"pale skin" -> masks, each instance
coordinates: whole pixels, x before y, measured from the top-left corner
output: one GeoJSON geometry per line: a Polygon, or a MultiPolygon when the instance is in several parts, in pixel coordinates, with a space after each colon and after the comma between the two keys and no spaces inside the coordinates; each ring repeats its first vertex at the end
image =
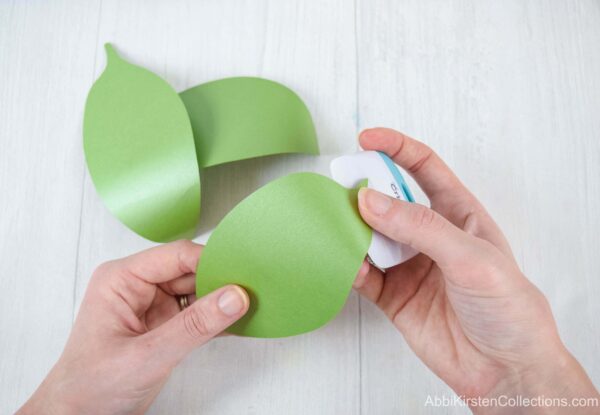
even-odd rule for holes
{"type": "MultiPolygon", "coordinates": [[[[587,374],[561,342],[548,302],[542,294],[520,271],[505,237],[483,207],[436,154],[423,144],[391,129],[378,128],[361,132],[360,143],[365,150],[382,150],[413,176],[430,200],[430,207],[398,201],[368,189],[359,191],[359,209],[364,220],[374,229],[421,252],[418,256],[384,273],[365,262],[358,273],[354,286],[360,294],[377,304],[403,336],[419,358],[458,394],[467,398],[508,396],[573,398],[600,397],[587,374]]],[[[248,295],[238,286],[226,286],[196,301],[182,312],[174,296],[188,294],[193,301],[195,269],[203,247],[188,241],[179,241],[101,265],[93,275],[63,354],[38,389],[20,410],[18,414],[97,414],[138,414],[146,411],[176,366],[188,353],[212,339],[244,315],[248,308],[248,295]]],[[[598,413],[598,407],[576,408],[542,407],[526,408],[472,407],[473,413],[598,413]]]]}

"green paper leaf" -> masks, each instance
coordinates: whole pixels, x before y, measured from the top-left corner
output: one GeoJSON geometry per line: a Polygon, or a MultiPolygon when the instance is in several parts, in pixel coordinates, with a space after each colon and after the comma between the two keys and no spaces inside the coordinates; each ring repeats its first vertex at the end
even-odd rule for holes
{"type": "Polygon", "coordinates": [[[201,168],[238,160],[281,153],[291,153],[295,152],[313,154],[319,153],[315,130],[309,111],[300,98],[288,88],[275,82],[260,78],[244,77],[236,77],[209,82],[183,91],[180,95],[187,109],[193,129],[198,161],[201,168]]]}
{"type": "Polygon", "coordinates": [[[342,309],[371,241],[371,230],[362,220],[357,209],[357,189],[346,189],[327,177],[312,173],[296,173],[276,180],[259,189],[241,202],[225,217],[211,235],[201,257],[197,270],[196,292],[199,297],[227,284],[237,284],[245,288],[250,296],[250,309],[246,315],[227,330],[233,334],[257,337],[284,337],[311,331],[325,324],[342,309]]]}
{"type": "Polygon", "coordinates": [[[150,240],[164,242],[184,237],[193,237],[199,215],[200,205],[200,181],[192,130],[186,110],[178,94],[162,79],[146,69],[130,64],[119,57],[111,46],[106,44],[107,67],[90,91],[86,103],[83,127],[84,149],[89,172],[97,190],[109,210],[133,231],[150,240]]]}

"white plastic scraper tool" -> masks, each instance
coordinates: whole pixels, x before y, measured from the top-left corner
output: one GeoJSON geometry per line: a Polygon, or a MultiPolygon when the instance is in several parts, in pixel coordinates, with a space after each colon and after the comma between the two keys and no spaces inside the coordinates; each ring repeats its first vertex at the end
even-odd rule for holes
{"type": "MultiPolygon", "coordinates": [[[[363,151],[355,154],[343,156],[335,159],[331,162],[330,167],[333,179],[344,187],[353,188],[359,185],[364,179],[368,180],[368,187],[400,200],[414,202],[414,198],[398,168],[386,154],[375,151],[363,151]]],[[[385,269],[406,261],[415,256],[418,252],[412,248],[392,240],[374,230],[368,253],[370,259],[377,267],[385,269]]]]}

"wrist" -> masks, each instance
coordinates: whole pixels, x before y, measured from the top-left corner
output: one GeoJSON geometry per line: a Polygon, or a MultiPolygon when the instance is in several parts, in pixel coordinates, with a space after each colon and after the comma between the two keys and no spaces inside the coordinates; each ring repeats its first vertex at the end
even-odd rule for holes
{"type": "Polygon", "coordinates": [[[498,414],[560,414],[564,413],[579,414],[596,413],[600,399],[597,391],[589,378],[577,360],[568,352],[564,346],[560,345],[555,352],[537,362],[507,369],[507,375],[484,398],[495,399],[498,405],[481,406],[477,407],[471,406],[473,413],[477,415],[498,414]],[[588,402],[582,403],[579,399],[584,399],[588,402]]]}
{"type": "Polygon", "coordinates": [[[69,397],[65,390],[66,383],[62,380],[61,375],[62,371],[60,366],[56,365],[51,371],[31,397],[18,411],[16,415],[40,414],[40,413],[52,415],[56,414],[67,415],[81,413],[78,409],[80,406],[76,400],[69,397]]]}

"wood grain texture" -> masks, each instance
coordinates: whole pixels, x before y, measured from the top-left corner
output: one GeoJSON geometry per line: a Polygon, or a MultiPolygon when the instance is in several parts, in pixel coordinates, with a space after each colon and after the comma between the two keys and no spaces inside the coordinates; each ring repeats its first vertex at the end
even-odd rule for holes
{"type": "MultiPolygon", "coordinates": [[[[596,384],[600,384],[600,363],[595,355],[600,346],[600,305],[594,298],[600,287],[600,115],[600,4],[596,1],[432,1],[358,0],[230,1],[98,1],[0,2],[0,231],[0,284],[0,414],[12,413],[36,387],[60,353],[93,269],[103,261],[131,254],[152,245],[133,234],[110,215],[98,197],[85,168],[81,146],[81,121],[86,93],[104,67],[103,43],[112,41],[124,57],[158,73],[179,91],[202,82],[233,75],[258,75],[280,81],[297,91],[310,108],[316,123],[322,155],[318,157],[293,155],[270,157],[210,168],[203,172],[203,217],[197,241],[205,241],[209,232],[236,203],[263,184],[292,171],[312,171],[328,174],[328,162],[335,156],[355,151],[357,130],[377,125],[394,127],[425,141],[442,155],[493,214],[506,233],[524,271],[549,297],[565,343],[582,363],[596,384]]],[[[267,414],[361,414],[440,413],[439,409],[423,407],[427,395],[452,394],[412,353],[402,338],[372,305],[352,295],[343,313],[328,326],[307,335],[279,340],[224,338],[196,351],[175,371],[150,413],[267,414]]],[[[445,413],[465,413],[464,408],[444,408],[445,413]]]]}
{"type": "MultiPolygon", "coordinates": [[[[564,341],[586,368],[597,385],[600,380],[600,364],[594,357],[600,339],[599,304],[590,293],[598,290],[599,247],[600,175],[600,85],[597,75],[600,69],[600,11],[598,2],[514,1],[438,2],[378,0],[360,2],[358,10],[359,111],[361,128],[377,125],[392,126],[426,142],[438,152],[488,208],[507,235],[523,270],[542,290],[551,302],[564,341]]],[[[415,413],[440,413],[440,408],[423,408],[427,396],[452,392],[423,366],[373,308],[361,302],[362,410],[368,414],[415,413]]],[[[469,413],[466,409],[448,408],[449,413],[469,413]]]]}
{"type": "Polygon", "coordinates": [[[97,36],[87,27],[96,27],[98,19],[97,8],[62,1],[54,3],[0,2],[0,229],[3,233],[0,242],[0,414],[10,413],[32,393],[60,354],[70,329],[73,311],[73,293],[79,235],[79,219],[81,211],[81,194],[84,165],[81,155],[81,115],[87,88],[93,79],[94,51],[97,36]]]}

